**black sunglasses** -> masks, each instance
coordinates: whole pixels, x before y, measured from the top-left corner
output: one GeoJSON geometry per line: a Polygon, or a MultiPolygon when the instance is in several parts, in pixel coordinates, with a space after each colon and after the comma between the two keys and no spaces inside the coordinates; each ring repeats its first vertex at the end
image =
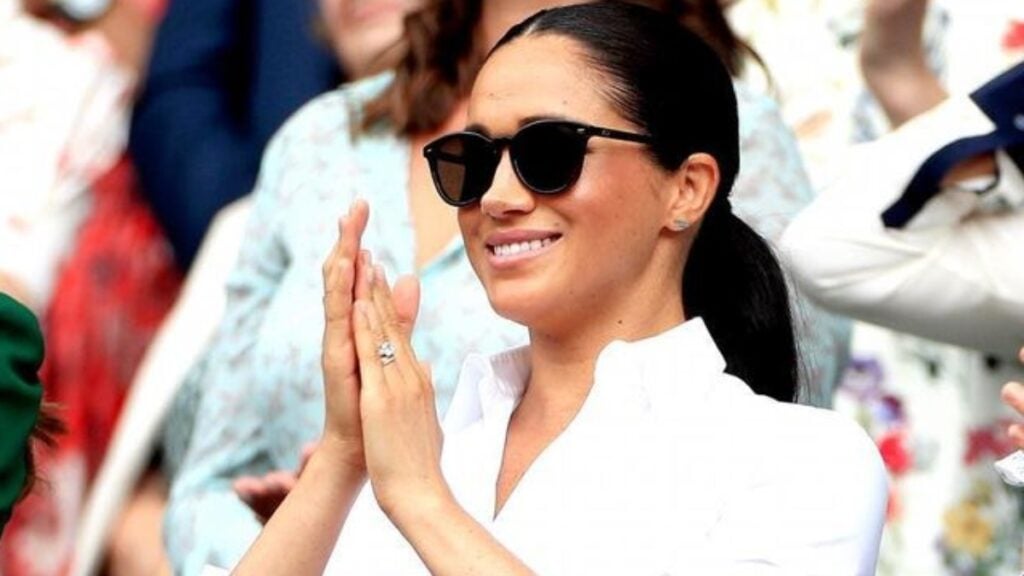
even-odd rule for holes
{"type": "Polygon", "coordinates": [[[598,137],[649,144],[652,140],[650,136],[559,120],[539,120],[522,127],[512,137],[491,138],[475,132],[459,132],[443,136],[426,145],[424,155],[428,161],[435,186],[443,200],[450,205],[461,207],[478,202],[491,186],[504,149],[508,147],[514,172],[525,187],[538,194],[557,194],[570,188],[580,177],[589,138],[598,137]]]}

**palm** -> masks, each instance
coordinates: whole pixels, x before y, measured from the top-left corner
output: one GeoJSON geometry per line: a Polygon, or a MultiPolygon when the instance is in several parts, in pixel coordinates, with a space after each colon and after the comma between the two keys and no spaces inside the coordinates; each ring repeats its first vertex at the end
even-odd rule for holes
{"type": "MultiPolygon", "coordinates": [[[[356,277],[372,269],[369,254],[360,250],[361,239],[369,217],[369,210],[365,202],[357,201],[340,223],[340,238],[323,266],[325,322],[322,355],[326,409],[326,432],[353,448],[355,452],[361,453],[362,435],[359,406],[360,398],[359,366],[353,334],[352,314],[354,300],[366,296],[358,293],[366,282],[358,282],[356,277]]],[[[419,300],[419,288],[416,280],[405,278],[396,283],[393,296],[393,303],[402,328],[407,335],[411,333],[418,310],[419,300]]]]}

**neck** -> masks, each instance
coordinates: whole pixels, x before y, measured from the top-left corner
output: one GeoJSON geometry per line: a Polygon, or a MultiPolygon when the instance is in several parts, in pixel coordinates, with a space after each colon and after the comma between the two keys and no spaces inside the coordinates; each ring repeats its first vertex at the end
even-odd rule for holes
{"type": "Polygon", "coordinates": [[[594,380],[594,370],[598,356],[607,345],[615,340],[634,341],[653,336],[682,323],[685,319],[679,283],[658,282],[654,288],[646,288],[643,284],[635,285],[629,294],[621,293],[608,296],[589,305],[582,303],[572,306],[572,313],[550,325],[569,326],[566,330],[531,327],[531,377],[520,407],[545,413],[553,411],[574,413],[582,404],[590,390],[594,380]]]}

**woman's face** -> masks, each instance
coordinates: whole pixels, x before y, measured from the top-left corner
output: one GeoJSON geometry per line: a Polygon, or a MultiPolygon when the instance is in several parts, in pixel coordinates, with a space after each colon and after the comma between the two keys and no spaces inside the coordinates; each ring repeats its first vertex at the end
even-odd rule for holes
{"type": "Polygon", "coordinates": [[[350,77],[355,78],[365,75],[380,54],[402,37],[404,16],[422,5],[423,0],[320,0],[322,15],[332,42],[342,63],[350,77]]]}
{"type": "MultiPolygon", "coordinates": [[[[672,174],[658,167],[641,144],[601,138],[591,138],[580,179],[569,190],[554,196],[535,195],[518,181],[505,151],[490,188],[479,203],[459,209],[459,220],[470,260],[497,312],[534,329],[546,323],[571,321],[570,315],[605,309],[606,305],[636,296],[638,288],[660,272],[652,269],[652,257],[663,236],[669,205],[672,174]],[[522,249],[514,255],[499,255],[511,243],[522,249]]],[[[643,131],[620,116],[598,91],[604,81],[583,58],[576,42],[553,34],[519,38],[493,54],[479,74],[470,97],[468,126],[491,137],[510,137],[523,125],[542,118],[566,119],[581,123],[633,132],[643,131]]],[[[678,277],[668,280],[678,287],[678,277]]]]}

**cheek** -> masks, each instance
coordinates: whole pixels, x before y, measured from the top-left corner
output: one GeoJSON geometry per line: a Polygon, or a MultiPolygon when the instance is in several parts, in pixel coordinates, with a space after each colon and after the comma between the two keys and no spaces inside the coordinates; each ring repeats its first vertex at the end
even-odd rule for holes
{"type": "MultiPolygon", "coordinates": [[[[590,268],[597,260],[614,269],[619,264],[634,268],[633,260],[647,258],[658,240],[661,228],[661,205],[652,189],[645,185],[629,186],[609,184],[606,189],[589,191],[579,195],[572,209],[574,226],[582,234],[580,246],[583,253],[577,256],[590,268]]],[[[607,182],[616,182],[615,178],[609,177],[607,182]]]]}
{"type": "Polygon", "coordinates": [[[479,272],[479,259],[486,256],[482,248],[482,243],[477,237],[481,216],[479,213],[479,208],[458,208],[457,219],[468,257],[473,268],[479,272]]]}

